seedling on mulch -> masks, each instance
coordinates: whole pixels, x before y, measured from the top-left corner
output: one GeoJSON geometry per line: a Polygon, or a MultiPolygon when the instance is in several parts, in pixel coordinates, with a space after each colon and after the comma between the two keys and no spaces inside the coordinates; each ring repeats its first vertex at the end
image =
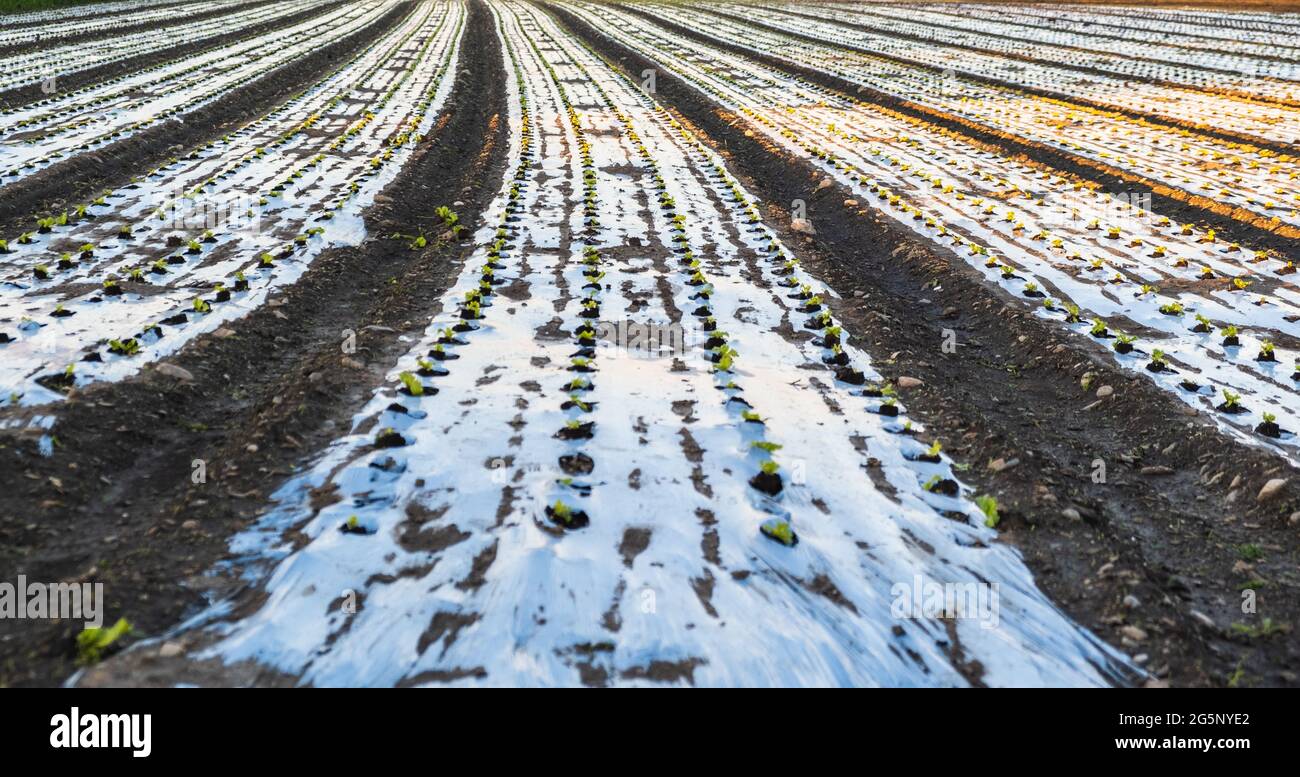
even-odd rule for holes
{"type": "Polygon", "coordinates": [[[376,448],[381,449],[403,447],[408,444],[407,440],[398,432],[389,426],[380,430],[376,435],[374,444],[376,448]]]}
{"type": "Polygon", "coordinates": [[[1152,372],[1163,372],[1170,371],[1167,355],[1161,349],[1153,349],[1150,362],[1147,364],[1146,369],[1152,372]]]}
{"type": "Polygon", "coordinates": [[[941,441],[935,440],[929,448],[923,453],[916,457],[918,461],[922,461],[930,463],[941,463],[941,458],[940,454],[942,449],[941,441]]]}
{"type": "Polygon", "coordinates": [[[932,475],[923,485],[924,490],[945,496],[954,497],[960,493],[960,487],[954,480],[945,478],[938,475],[932,475]]]}
{"type": "Polygon", "coordinates": [[[1246,408],[1240,404],[1241,396],[1226,389],[1223,390],[1224,401],[1217,408],[1219,411],[1230,414],[1238,414],[1246,412],[1246,408]]]}
{"type": "Polygon", "coordinates": [[[792,547],[798,544],[798,537],[791,527],[788,521],[777,518],[771,518],[760,525],[760,532],[766,537],[787,547],[792,547]]]}
{"type": "Polygon", "coordinates": [[[366,525],[362,524],[356,515],[351,515],[344,523],[340,525],[340,531],[346,534],[365,535],[373,534],[373,530],[369,529],[366,525]]]}
{"type": "Polygon", "coordinates": [[[583,510],[578,510],[557,499],[554,505],[547,506],[545,512],[549,519],[554,523],[566,529],[576,529],[588,526],[590,522],[588,515],[583,510]]]}
{"type": "Polygon", "coordinates": [[[141,347],[138,341],[132,338],[128,338],[123,340],[114,339],[109,341],[109,349],[111,353],[122,356],[133,356],[140,353],[141,347]]]}
{"type": "Polygon", "coordinates": [[[1263,422],[1258,425],[1255,429],[1256,432],[1264,436],[1277,439],[1281,436],[1281,430],[1279,426],[1276,422],[1276,417],[1273,413],[1263,412],[1263,422]]]}
{"type": "Polygon", "coordinates": [[[569,420],[555,435],[557,438],[570,441],[584,439],[590,439],[594,434],[594,422],[588,422],[584,423],[576,420],[569,420]]]}
{"type": "Polygon", "coordinates": [[[771,459],[761,463],[759,472],[749,480],[749,484],[757,490],[771,496],[775,496],[783,490],[783,483],[779,473],[780,465],[771,459]]]}

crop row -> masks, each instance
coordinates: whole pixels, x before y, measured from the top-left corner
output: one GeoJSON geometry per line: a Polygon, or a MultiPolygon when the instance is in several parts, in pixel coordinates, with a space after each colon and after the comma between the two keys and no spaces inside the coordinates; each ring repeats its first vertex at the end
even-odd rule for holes
{"type": "MultiPolygon", "coordinates": [[[[151,8],[146,4],[136,4],[126,9],[127,13],[112,13],[107,7],[91,18],[76,18],[52,20],[42,24],[37,19],[16,19],[5,17],[5,22],[13,27],[0,32],[0,47],[17,46],[32,43],[57,43],[63,38],[94,33],[106,33],[123,27],[146,24],[152,22],[164,22],[177,18],[177,8],[151,8]]],[[[231,9],[260,0],[208,0],[204,2],[192,2],[185,5],[184,11],[190,14],[200,14],[218,10],[231,9]]]]}
{"type": "Polygon", "coordinates": [[[584,6],[606,31],[682,75],[714,99],[737,110],[776,142],[818,165],[847,188],[926,237],[954,247],[996,283],[1039,307],[1039,313],[1109,344],[1121,363],[1140,370],[1199,408],[1218,409],[1228,427],[1293,445],[1300,374],[1295,352],[1274,346],[1276,340],[1297,341],[1300,301],[1291,282],[1295,263],[1220,242],[1210,233],[1199,234],[1137,207],[1091,191],[1084,182],[996,154],[960,137],[720,52],[673,40],[614,10],[584,6]],[[1121,330],[1130,326],[1142,333],[1142,340],[1121,330]]]}
{"type": "Polygon", "coordinates": [[[36,264],[7,277],[0,300],[0,318],[18,322],[17,330],[2,330],[5,365],[1,381],[11,401],[42,402],[81,382],[118,379],[262,303],[271,290],[298,277],[314,257],[328,245],[356,244],[366,237],[359,211],[394,177],[418,140],[433,123],[450,85],[444,76],[454,65],[464,19],[464,4],[424,2],[390,32],[308,92],[259,121],[145,175],[139,181],[39,224],[7,245],[6,265],[36,264]]]}
{"type": "Polygon", "coordinates": [[[1300,196],[1293,183],[1300,174],[1295,156],[1157,124],[1112,112],[967,80],[831,44],[813,44],[723,16],[677,6],[636,5],[651,15],[702,31],[726,44],[785,59],[901,99],[930,107],[996,133],[1041,143],[1182,191],[1187,195],[1205,195],[1229,211],[1234,207],[1255,216],[1260,223],[1287,234],[1300,234],[1300,196]]]}
{"type": "Polygon", "coordinates": [[[264,564],[265,605],[222,628],[212,653],[228,660],[255,658],[314,683],[453,682],[499,684],[643,682],[651,664],[676,667],[694,683],[967,683],[954,660],[954,645],[983,662],[991,682],[1101,682],[1116,657],[1069,623],[1036,591],[1015,554],[989,541],[996,511],[969,500],[947,460],[829,313],[826,294],[759,217],[755,200],[687,127],[533,5],[491,1],[511,84],[511,172],[474,235],[476,250],[421,339],[321,461],[280,491],[277,507],[236,544],[264,564]],[[1003,629],[893,618],[884,590],[912,578],[999,580],[1003,591],[1003,629]],[[640,348],[607,340],[628,320],[682,328],[687,346],[640,348]],[[333,606],[339,590],[352,590],[362,605],[347,613],[333,606]],[[308,540],[286,556],[275,550],[290,529],[308,540]]]}
{"type": "Polygon", "coordinates": [[[222,97],[247,82],[373,24],[383,14],[382,6],[344,6],[326,15],[229,46],[218,46],[198,57],[178,62],[150,75],[137,74],[97,85],[86,93],[65,97],[55,105],[30,106],[15,112],[13,122],[0,125],[0,184],[10,185],[54,163],[128,137],[148,127],[179,118],[222,97]]]}
{"type": "Polygon", "coordinates": [[[0,92],[53,79],[52,87],[57,90],[59,79],[85,69],[103,66],[135,56],[188,43],[265,22],[313,6],[315,2],[291,2],[239,9],[230,14],[192,22],[182,22],[116,37],[39,48],[0,59],[0,92]]]}

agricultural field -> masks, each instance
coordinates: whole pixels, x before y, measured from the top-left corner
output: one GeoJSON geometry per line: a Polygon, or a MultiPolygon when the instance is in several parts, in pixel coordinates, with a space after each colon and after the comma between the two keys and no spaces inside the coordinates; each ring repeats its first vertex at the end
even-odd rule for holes
{"type": "Polygon", "coordinates": [[[0,584],[76,586],[96,614],[17,610],[0,594],[0,686],[1231,686],[1300,686],[1300,188],[1300,15],[1277,6],[618,0],[125,0],[0,13],[0,584]]]}

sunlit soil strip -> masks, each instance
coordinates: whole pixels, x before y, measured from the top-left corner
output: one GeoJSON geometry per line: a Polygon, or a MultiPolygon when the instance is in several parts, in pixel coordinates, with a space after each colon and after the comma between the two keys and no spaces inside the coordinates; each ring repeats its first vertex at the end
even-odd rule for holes
{"type": "Polygon", "coordinates": [[[1118,109],[1138,112],[1159,121],[1194,130],[1212,129],[1235,134],[1244,140],[1290,144],[1300,137],[1300,113],[1284,104],[1255,100],[1248,102],[1201,91],[1122,77],[1097,74],[1084,75],[1032,58],[1017,59],[1016,70],[1007,71],[1008,59],[1000,54],[952,47],[936,40],[922,43],[884,32],[876,33],[840,24],[840,19],[816,21],[804,16],[728,4],[724,6],[709,5],[707,9],[743,25],[753,21],[787,33],[804,36],[895,62],[903,67],[933,70],[952,69],[955,73],[993,81],[995,87],[1029,99],[1056,96],[1078,106],[1107,111],[1118,109]]]}
{"type": "Polygon", "coordinates": [[[1059,29],[1070,29],[1087,34],[1105,33],[1114,36],[1146,35],[1181,36],[1188,46],[1240,46],[1245,48],[1232,50],[1250,54],[1254,47],[1273,52],[1300,52],[1300,47],[1295,43],[1300,27],[1286,22],[1287,16],[1270,14],[1255,17],[1255,22],[1245,23],[1242,17],[1230,13],[1219,12],[1194,22],[1187,19],[1176,19],[1160,15],[1157,9],[1107,9],[1095,6],[1087,9],[1068,10],[1062,7],[1044,8],[1025,6],[980,6],[964,6],[953,9],[968,17],[973,12],[986,18],[994,14],[1015,23],[1028,18],[1059,29]]]}
{"type": "Polygon", "coordinates": [[[694,16],[660,6],[646,6],[641,9],[670,22],[705,29],[706,35],[760,54],[773,55],[906,100],[910,109],[941,123],[953,123],[978,133],[990,134],[1032,148],[1066,150],[1077,163],[1161,194],[1287,237],[1300,237],[1300,212],[1296,208],[1300,195],[1284,185],[1298,176],[1295,157],[1240,144],[1221,143],[1185,130],[1177,132],[1124,116],[1046,98],[1011,95],[1015,104],[1002,106],[1003,99],[988,99],[1011,92],[962,83],[956,92],[944,88],[935,77],[887,63],[880,64],[887,72],[908,77],[904,86],[875,74],[880,67],[855,67],[853,63],[871,64],[869,55],[825,46],[800,45],[792,53],[790,41],[778,44],[779,38],[712,16],[707,26],[694,16]],[[1246,165],[1244,172],[1238,167],[1240,183],[1199,171],[1202,166],[1217,167],[1246,165]],[[1103,137],[1095,132],[1117,132],[1123,128],[1127,138],[1103,137]],[[1221,202],[1195,193],[1218,189],[1221,202]],[[1140,139],[1142,159],[1134,144],[1140,139]],[[1265,191],[1265,199],[1257,199],[1259,190],[1265,191]],[[1079,134],[1090,127],[1094,135],[1079,134]]]}
{"type": "MultiPolygon", "coordinates": [[[[436,4],[424,3],[410,20],[417,26],[393,35],[409,37],[422,22],[430,36],[411,39],[420,51],[402,69],[375,74],[387,88],[368,111],[355,120],[323,150],[286,169],[278,165],[258,172],[256,162],[245,171],[246,194],[277,187],[262,198],[263,218],[275,217],[270,230],[177,236],[176,253],[149,263],[136,258],[109,275],[97,291],[81,291],[49,310],[50,301],[34,297],[44,314],[24,307],[17,337],[2,345],[7,359],[0,375],[10,402],[36,403],[53,400],[73,386],[130,375],[147,363],[170,353],[198,334],[209,332],[259,305],[271,289],[299,277],[313,257],[329,245],[355,245],[366,236],[359,212],[396,174],[417,140],[429,129],[446,94],[464,19],[464,4],[452,3],[453,14],[431,14],[436,4]],[[50,363],[62,372],[44,373],[50,363]],[[319,225],[307,228],[307,220],[315,219],[319,225]],[[418,73],[418,82],[403,77],[418,73]],[[67,370],[56,366],[73,362],[67,370]]],[[[17,319],[15,306],[30,304],[1,298],[0,314],[17,319]]],[[[131,251],[133,235],[119,240],[116,248],[131,251]]]]}
{"type": "MultiPolygon", "coordinates": [[[[752,98],[765,92],[752,84],[730,88],[725,81],[711,88],[698,83],[698,75],[687,78],[712,98],[737,107],[779,144],[819,165],[866,201],[879,201],[882,210],[923,235],[941,242],[953,241],[954,248],[982,268],[987,278],[1019,296],[1043,300],[1038,314],[1057,319],[1107,345],[1121,364],[1142,372],[1195,407],[1212,412],[1223,427],[1254,444],[1267,440],[1294,448],[1300,371],[1295,353],[1274,346],[1267,334],[1250,335],[1230,324],[1216,323],[1237,310],[1249,310],[1244,291],[1219,292],[1212,296],[1162,296],[1146,283],[1138,290],[1122,276],[1090,283],[1086,272],[1072,275],[1054,268],[1054,257],[1099,248],[1095,240],[1068,243],[1042,231],[1026,230],[1019,222],[1025,210],[990,197],[988,206],[959,192],[948,198],[902,196],[894,190],[907,181],[895,173],[900,164],[897,157],[856,156],[849,144],[830,151],[785,128],[795,108],[754,102],[752,98]],[[1131,321],[1157,336],[1139,341],[1103,319],[1131,321]],[[968,205],[968,213],[954,205],[968,205]]],[[[1276,302],[1236,319],[1296,334],[1294,316],[1281,318],[1276,302]]],[[[663,51],[642,51],[676,69],[700,70],[704,56],[667,60],[663,51]]],[[[847,134],[804,124],[804,128],[836,143],[847,134]]],[[[614,27],[606,16],[602,29],[644,34],[639,26],[614,27]]],[[[778,100],[790,99],[791,87],[772,80],[778,100]]],[[[1292,302],[1278,301],[1295,313],[1294,289],[1283,290],[1292,302]]],[[[927,190],[940,185],[921,172],[927,190]]],[[[1130,245],[1129,252],[1149,250],[1130,245]]],[[[1120,234],[1117,226],[1107,236],[1120,234]]],[[[624,40],[636,49],[636,40],[624,40]]]]}
{"type": "MultiPolygon", "coordinates": [[[[1044,30],[1020,23],[1013,24],[884,6],[855,6],[855,15],[846,19],[842,12],[805,4],[780,6],[780,10],[795,15],[871,27],[885,36],[894,31],[925,40],[936,46],[972,47],[978,55],[998,57],[1055,68],[1083,68],[1085,73],[1098,70],[1118,79],[1131,79],[1163,89],[1186,90],[1189,97],[1204,92],[1227,96],[1250,105],[1298,107],[1300,63],[1272,58],[1276,51],[1261,46],[1257,55],[1240,53],[1231,55],[1156,41],[1114,40],[1093,34],[1062,35],[1058,30],[1044,30]]],[[[1066,82],[1064,71],[1043,69],[1030,83],[1054,88],[1066,82]]],[[[1117,84],[1105,80],[1088,86],[1079,93],[1110,100],[1117,84]]],[[[979,72],[993,73],[981,66],[979,72]]],[[[735,8],[734,3],[718,6],[735,8]]]]}
{"type": "MultiPolygon", "coordinates": [[[[739,263],[774,263],[754,248],[780,245],[767,232],[735,243],[753,204],[712,157],[640,95],[531,7],[492,3],[514,72],[511,120],[525,94],[541,137],[537,203],[524,209],[519,253],[504,260],[507,282],[465,344],[413,419],[407,400],[382,391],[320,463],[280,493],[281,507],[235,546],[252,561],[280,562],[265,583],[269,597],[251,616],[213,626],[223,638],[206,656],[262,661],[314,684],[454,683],[515,685],[684,683],[711,684],[1098,684],[1120,671],[1114,655],[1064,620],[1036,591],[1015,555],[997,544],[969,503],[938,487],[951,465],[909,436],[906,420],[879,412],[883,397],[855,397],[853,385],[815,387],[803,363],[832,349],[789,342],[771,328],[811,300],[785,303],[745,280],[739,263]],[[601,309],[623,304],[668,281],[660,305],[700,293],[682,279],[685,250],[709,251],[688,277],[707,274],[712,309],[742,316],[726,322],[743,353],[730,369],[754,399],[799,413],[750,423],[713,367],[677,370],[668,361],[600,355],[596,437],[601,453],[587,496],[571,497],[591,513],[589,525],[560,532],[544,512],[557,486],[556,472],[529,472],[556,455],[555,357],[573,349],[559,312],[573,309],[568,242],[586,226],[576,185],[583,168],[568,108],[576,110],[593,159],[598,200],[616,190],[644,204],[629,212],[625,200],[601,210],[601,270],[610,281],[601,309]],[[893,585],[983,578],[1000,583],[1000,626],[892,613],[893,585]],[[745,478],[757,469],[748,442],[767,424],[786,445],[777,456],[791,465],[808,456],[808,481],[788,483],[778,502],[800,528],[798,543],[764,535],[764,499],[745,478]],[[872,452],[890,494],[873,487],[856,444],[872,452]],[[308,538],[296,551],[280,545],[281,533],[290,529],[308,538]],[[843,400],[841,413],[830,411],[824,392],[843,400]],[[635,246],[654,228],[656,247],[635,246]],[[543,206],[568,190],[563,208],[543,206]],[[357,607],[339,608],[347,590],[357,607]]],[[[465,293],[482,286],[474,260],[448,295],[422,343],[399,365],[399,371],[442,337],[465,293]]],[[[502,223],[514,187],[507,180],[485,224],[502,223]]],[[[479,256],[499,238],[492,226],[478,232],[479,256]]],[[[194,625],[231,612],[221,604],[194,625]]],[[[865,365],[865,357],[846,345],[849,360],[865,365]]]]}

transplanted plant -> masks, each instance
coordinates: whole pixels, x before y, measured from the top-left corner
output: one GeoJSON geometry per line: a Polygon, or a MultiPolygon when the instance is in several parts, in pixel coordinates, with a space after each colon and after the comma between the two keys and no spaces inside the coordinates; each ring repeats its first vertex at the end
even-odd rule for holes
{"type": "Polygon", "coordinates": [[[1262,412],[1263,422],[1256,426],[1256,432],[1264,436],[1276,438],[1281,436],[1281,430],[1276,421],[1276,415],[1269,412],[1262,412]]]}
{"type": "Polygon", "coordinates": [[[798,542],[798,538],[787,520],[776,518],[772,518],[760,525],[760,532],[765,536],[788,547],[794,547],[798,542]]]}
{"type": "Polygon", "coordinates": [[[121,618],[112,626],[107,628],[99,627],[92,627],[86,628],[78,634],[76,640],[79,664],[86,666],[98,663],[108,651],[116,649],[118,641],[132,633],[133,627],[126,618],[121,618]]]}
{"type": "Polygon", "coordinates": [[[109,341],[109,349],[112,353],[123,356],[133,356],[139,354],[141,350],[141,346],[137,340],[133,338],[127,338],[122,340],[114,339],[109,341]]]}
{"type": "Polygon", "coordinates": [[[1222,345],[1226,347],[1231,346],[1240,346],[1239,329],[1234,325],[1228,325],[1223,328],[1223,337],[1222,345]]]}
{"type": "Polygon", "coordinates": [[[1234,414],[1244,411],[1244,407],[1240,404],[1241,395],[1230,391],[1226,388],[1222,390],[1224,401],[1219,407],[1221,411],[1234,414]]]}

